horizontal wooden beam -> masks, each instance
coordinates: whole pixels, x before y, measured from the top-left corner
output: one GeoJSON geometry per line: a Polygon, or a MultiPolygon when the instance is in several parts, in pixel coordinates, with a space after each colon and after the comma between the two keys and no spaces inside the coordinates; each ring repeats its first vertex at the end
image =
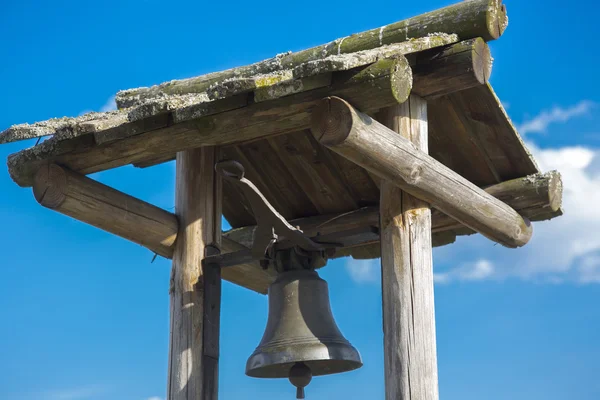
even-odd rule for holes
{"type": "MultiPolygon", "coordinates": [[[[33,192],[36,199],[41,205],[141,245],[166,258],[172,258],[178,230],[178,221],[174,214],[60,166],[51,164],[40,168],[35,177],[33,192]]],[[[274,279],[275,273],[271,271],[263,271],[256,262],[233,267],[223,271],[222,277],[231,282],[261,293],[266,293],[268,286],[274,279]]],[[[242,245],[224,238],[221,245],[224,252],[231,252],[243,249],[242,245]]]]}
{"type": "MultiPolygon", "coordinates": [[[[490,77],[492,68],[491,54],[487,43],[480,38],[476,38],[412,54],[410,58],[413,74],[413,92],[426,99],[433,98],[457,92],[487,83],[490,77]]],[[[377,75],[386,74],[387,61],[374,64],[367,68],[361,69],[361,73],[347,72],[332,74],[328,73],[301,78],[254,90],[254,102],[261,102],[273,100],[302,92],[329,87],[337,81],[343,80],[347,77],[351,77],[355,82],[370,74],[377,75]]],[[[170,154],[163,154],[137,162],[133,165],[144,168],[175,159],[175,153],[170,154]]],[[[357,94],[352,97],[357,100],[361,95],[357,94]]],[[[381,95],[391,94],[384,90],[381,95]]]]}
{"type": "Polygon", "coordinates": [[[505,203],[495,198],[425,153],[418,150],[406,139],[364,114],[356,110],[347,102],[337,97],[325,98],[313,114],[312,133],[320,143],[382,178],[387,180],[414,196],[421,199],[470,228],[507,247],[520,247],[528,242],[532,234],[532,228],[529,222],[521,217],[517,212],[505,203]]]}
{"type": "Polygon", "coordinates": [[[431,34],[442,32],[455,34],[462,40],[480,37],[487,41],[496,39],[502,35],[508,24],[506,9],[501,0],[472,0],[462,2],[424,14],[368,31],[338,39],[332,42],[298,52],[285,54],[254,64],[183,80],[174,81],[152,87],[128,90],[118,93],[116,101],[119,108],[132,107],[156,96],[165,95],[196,93],[205,91],[215,83],[233,78],[242,78],[262,74],[269,74],[285,69],[291,69],[307,62],[324,58],[331,55],[336,55],[371,49],[390,44],[402,42],[415,38],[426,37],[431,34]]]}
{"type": "MultiPolygon", "coordinates": [[[[49,165],[38,170],[33,190],[36,199],[44,206],[144,246],[162,256],[172,258],[178,228],[177,219],[174,214],[159,208],[57,165],[49,165]]],[[[508,181],[486,188],[487,192],[511,205],[524,216],[534,221],[549,219],[561,215],[562,184],[559,173],[551,172],[508,181]]],[[[378,207],[368,207],[349,213],[317,216],[291,221],[294,226],[299,226],[308,236],[332,234],[368,226],[378,227],[379,223],[378,207]]],[[[222,270],[224,279],[257,292],[266,294],[269,286],[275,279],[276,273],[271,270],[262,270],[256,261],[222,270]]],[[[432,217],[433,245],[446,245],[454,235],[455,230],[464,227],[438,210],[433,210],[432,217]]],[[[251,247],[254,227],[245,227],[224,232],[221,245],[223,253],[231,253],[251,247]]],[[[378,258],[378,243],[366,236],[365,242],[356,244],[363,246],[340,249],[335,257],[351,255],[357,258],[378,258]]],[[[469,233],[463,229],[460,233],[469,233]]]]}
{"type": "MultiPolygon", "coordinates": [[[[534,222],[548,220],[562,215],[562,182],[560,174],[555,170],[544,174],[537,174],[500,183],[483,189],[489,194],[505,202],[523,216],[534,222]]],[[[347,230],[370,226],[379,227],[379,210],[377,206],[363,208],[349,213],[323,215],[297,219],[289,222],[294,226],[299,226],[301,230],[311,237],[319,234],[333,234],[347,230]]],[[[456,234],[470,234],[474,232],[438,210],[432,209],[432,229],[434,246],[441,246],[449,243],[456,234]]],[[[230,230],[223,233],[224,238],[240,245],[250,246],[256,226],[249,226],[230,230]]],[[[358,254],[358,258],[373,258],[378,257],[378,250],[374,253],[365,250],[365,256],[360,256],[361,251],[356,247],[338,250],[336,257],[358,254]]],[[[364,242],[361,246],[371,244],[371,242],[364,242]]]]}
{"type": "MultiPolygon", "coordinates": [[[[83,174],[88,174],[146,160],[169,156],[186,149],[210,145],[223,145],[302,130],[309,128],[312,110],[325,95],[332,94],[342,96],[364,110],[372,111],[405,101],[409,96],[412,85],[412,73],[409,63],[403,55],[397,55],[390,59],[382,59],[366,67],[331,74],[331,85],[306,92],[302,92],[275,100],[262,102],[197,119],[193,117],[194,110],[186,110],[184,114],[190,118],[174,125],[152,130],[143,134],[137,134],[145,121],[140,121],[132,132],[124,131],[117,137],[111,132],[104,132],[96,138],[87,135],[72,140],[37,146],[9,157],[9,170],[15,182],[22,186],[31,186],[31,179],[40,166],[51,161],[83,174]],[[111,141],[103,141],[101,135],[110,135],[111,141]]],[[[231,99],[223,99],[228,105],[231,99]]]]}

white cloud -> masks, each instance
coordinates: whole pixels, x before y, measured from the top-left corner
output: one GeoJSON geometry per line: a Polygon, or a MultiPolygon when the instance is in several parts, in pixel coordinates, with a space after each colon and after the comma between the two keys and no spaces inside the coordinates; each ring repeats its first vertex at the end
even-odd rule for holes
{"type": "Polygon", "coordinates": [[[531,119],[526,121],[517,127],[521,135],[525,135],[529,133],[542,133],[546,131],[547,127],[551,124],[559,122],[566,122],[576,117],[589,113],[595,104],[590,101],[584,100],[573,106],[567,108],[555,107],[549,111],[543,111],[538,115],[531,119]]]}
{"type": "MultiPolygon", "coordinates": [[[[100,109],[99,112],[105,112],[117,110],[117,108],[115,100],[115,96],[113,94],[100,109]]],[[[77,116],[81,116],[95,111],[88,109],[81,111],[77,116]]]]}
{"type": "Polygon", "coordinates": [[[536,241],[529,248],[527,268],[533,273],[548,272],[571,275],[576,274],[570,278],[582,281],[591,281],[581,275],[583,264],[589,265],[589,257],[600,250],[600,176],[600,172],[589,168],[600,155],[600,151],[583,147],[567,147],[556,149],[538,149],[533,143],[529,147],[543,170],[557,169],[561,172],[564,186],[563,195],[563,206],[566,214],[548,223],[535,225],[534,234],[536,241]]]}
{"type": "Polygon", "coordinates": [[[495,270],[493,264],[488,260],[482,259],[472,263],[467,263],[443,273],[434,273],[434,281],[437,283],[449,283],[455,281],[478,281],[488,279],[493,276],[495,270]]]}
{"type": "Polygon", "coordinates": [[[156,397],[151,397],[146,400],[162,400],[162,398],[155,396],[156,397]]]}
{"type": "MultiPolygon", "coordinates": [[[[557,148],[541,148],[529,139],[527,146],[543,171],[557,170],[561,173],[563,182],[563,207],[565,214],[551,221],[535,223],[533,236],[529,244],[519,249],[507,249],[479,235],[459,238],[455,244],[434,250],[434,280],[439,284],[461,281],[471,281],[517,279],[536,282],[555,284],[570,282],[581,284],[600,283],[600,149],[582,146],[569,146],[557,148]]],[[[573,107],[542,112],[539,116],[524,124],[525,130],[530,132],[543,130],[552,122],[565,121],[588,112],[593,103],[584,101],[573,107]]],[[[345,267],[356,282],[373,282],[379,280],[379,260],[364,261],[348,260],[345,267]]]]}
{"type": "Polygon", "coordinates": [[[359,283],[374,283],[379,281],[380,277],[380,259],[363,260],[359,260],[351,258],[347,258],[345,265],[346,269],[350,275],[353,280],[359,283]]]}
{"type": "Polygon", "coordinates": [[[101,107],[100,112],[104,112],[113,111],[117,109],[117,108],[115,100],[115,96],[114,95],[110,97],[105,104],[101,107]]]}
{"type": "MultiPolygon", "coordinates": [[[[480,236],[459,239],[456,244],[436,251],[436,261],[441,261],[440,265],[451,265],[458,260],[464,260],[464,254],[470,254],[470,260],[487,259],[492,261],[495,268],[483,278],[490,279],[499,279],[512,278],[548,283],[576,282],[581,284],[600,283],[600,201],[600,150],[583,146],[571,146],[556,148],[541,148],[529,139],[527,144],[542,171],[557,170],[561,173],[563,182],[563,203],[564,215],[551,221],[535,223],[533,236],[529,244],[520,249],[512,250],[501,247],[480,236]]],[[[577,106],[566,109],[555,108],[552,112],[544,112],[531,121],[543,121],[529,124],[529,132],[533,131],[555,121],[565,121],[575,116],[585,114],[591,106],[592,102],[582,102],[577,106]]],[[[437,273],[438,282],[460,279],[460,273],[466,267],[462,266],[446,272],[437,273]]]]}

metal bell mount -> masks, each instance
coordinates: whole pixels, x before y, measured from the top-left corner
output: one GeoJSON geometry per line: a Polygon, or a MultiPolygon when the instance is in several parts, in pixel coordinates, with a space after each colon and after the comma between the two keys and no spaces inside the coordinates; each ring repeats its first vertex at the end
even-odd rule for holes
{"type": "MultiPolygon", "coordinates": [[[[343,336],[334,319],[330,306],[327,282],[321,279],[315,269],[325,265],[328,257],[341,245],[336,239],[342,239],[340,235],[308,237],[300,230],[289,224],[272,206],[253,183],[244,177],[244,167],[236,161],[223,161],[216,164],[215,169],[221,176],[237,186],[242,191],[249,202],[257,222],[252,249],[227,254],[208,257],[202,261],[225,267],[258,259],[263,268],[273,267],[279,274],[268,290],[269,309],[267,325],[262,340],[246,363],[246,375],[258,378],[288,378],[297,389],[296,398],[305,399],[304,387],[309,384],[313,376],[332,374],[354,370],[362,366],[360,354],[343,336]]],[[[347,238],[352,235],[342,235],[347,238]]]]}

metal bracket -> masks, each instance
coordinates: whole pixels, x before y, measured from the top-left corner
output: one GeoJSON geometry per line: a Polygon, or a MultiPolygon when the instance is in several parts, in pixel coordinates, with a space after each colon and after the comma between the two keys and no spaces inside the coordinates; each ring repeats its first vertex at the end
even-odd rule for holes
{"type": "Polygon", "coordinates": [[[309,238],[299,229],[290,225],[284,217],[280,215],[253,183],[244,177],[244,168],[238,161],[220,161],[215,166],[215,171],[225,179],[234,184],[241,190],[249,202],[257,222],[257,226],[254,232],[252,248],[225,254],[207,254],[203,261],[203,265],[210,264],[225,267],[237,265],[258,260],[263,268],[267,268],[270,263],[275,264],[277,270],[284,269],[281,260],[286,259],[284,253],[295,252],[294,257],[304,257],[306,262],[295,263],[301,265],[314,267],[325,262],[336,248],[348,245],[335,240],[341,238],[350,238],[356,233],[352,232],[346,232],[346,236],[332,235],[325,235],[309,238]]]}
{"type": "Polygon", "coordinates": [[[304,235],[302,231],[289,224],[284,217],[280,215],[253,183],[244,177],[244,168],[238,161],[221,161],[215,165],[215,170],[225,179],[233,183],[240,188],[249,202],[257,222],[257,227],[254,233],[254,238],[252,250],[252,255],[256,260],[273,259],[272,249],[274,245],[278,240],[280,235],[293,244],[306,251],[322,251],[326,249],[328,245],[321,243],[317,243],[304,235]]]}

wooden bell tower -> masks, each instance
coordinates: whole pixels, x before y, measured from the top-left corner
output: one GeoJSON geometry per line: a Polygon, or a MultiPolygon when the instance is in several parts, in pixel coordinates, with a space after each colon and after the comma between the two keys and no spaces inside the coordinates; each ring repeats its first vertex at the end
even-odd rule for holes
{"type": "Polygon", "coordinates": [[[119,110],[13,126],[0,134],[0,144],[47,135],[48,139],[8,157],[8,167],[13,180],[22,187],[31,187],[39,204],[122,237],[173,261],[170,288],[169,400],[216,400],[218,395],[219,333],[221,278],[264,295],[277,274],[272,268],[263,269],[251,250],[257,229],[257,215],[239,189],[219,177],[214,165],[221,160],[235,160],[245,167],[247,177],[282,216],[309,237],[336,234],[343,244],[333,257],[381,258],[386,400],[438,400],[438,374],[436,350],[432,247],[451,244],[457,236],[478,233],[509,248],[524,246],[532,236],[532,222],[561,216],[562,183],[558,172],[541,173],[489,83],[493,60],[486,42],[500,38],[509,23],[502,0],[471,0],[295,53],[284,53],[259,63],[151,87],[122,91],[116,97],[119,110]],[[176,211],[171,213],[88,178],[88,174],[127,165],[144,168],[176,159],[176,211]],[[206,257],[249,254],[234,266],[202,265],[206,257]],[[234,229],[221,231],[222,215],[234,229]]]}

